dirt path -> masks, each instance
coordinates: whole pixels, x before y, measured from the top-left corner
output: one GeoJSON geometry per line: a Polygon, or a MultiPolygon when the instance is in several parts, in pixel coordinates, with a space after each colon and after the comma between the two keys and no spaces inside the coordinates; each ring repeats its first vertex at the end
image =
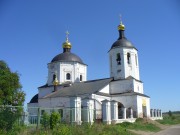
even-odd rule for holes
{"type": "Polygon", "coordinates": [[[172,125],[174,126],[169,126],[171,127],[167,128],[166,129],[156,133],[153,135],[180,135],[180,125],[172,125]]]}
{"type": "Polygon", "coordinates": [[[170,126],[160,125],[162,124],[158,125],[161,126],[162,131],[157,132],[157,133],[145,131],[141,131],[131,130],[129,130],[139,135],[180,135],[180,125],[174,125],[170,126]]]}

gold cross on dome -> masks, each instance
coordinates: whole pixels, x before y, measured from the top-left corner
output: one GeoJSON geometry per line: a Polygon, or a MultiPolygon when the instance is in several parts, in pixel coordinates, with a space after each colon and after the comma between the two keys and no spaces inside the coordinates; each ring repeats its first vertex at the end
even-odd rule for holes
{"type": "Polygon", "coordinates": [[[66,39],[68,42],[69,33],[70,32],[66,31],[66,39]]]}
{"type": "Polygon", "coordinates": [[[119,15],[120,19],[120,23],[122,24],[122,15],[121,14],[119,15]]]}

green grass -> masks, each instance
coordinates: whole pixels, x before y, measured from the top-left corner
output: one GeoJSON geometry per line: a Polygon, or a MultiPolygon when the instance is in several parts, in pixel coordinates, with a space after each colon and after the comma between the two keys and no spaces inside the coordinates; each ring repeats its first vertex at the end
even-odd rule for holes
{"type": "Polygon", "coordinates": [[[180,124],[180,114],[173,114],[172,116],[164,115],[163,120],[157,120],[157,122],[158,122],[165,125],[169,125],[180,124]]]}
{"type": "MultiPolygon", "coordinates": [[[[114,125],[96,124],[96,123],[92,125],[87,124],[83,124],[80,126],[75,126],[64,124],[60,124],[57,126],[52,130],[50,129],[46,130],[42,127],[38,130],[37,131],[35,127],[23,127],[23,130],[18,129],[18,132],[9,132],[8,135],[48,135],[135,135],[135,133],[133,133],[128,129],[136,130],[156,132],[161,130],[160,128],[155,125],[151,123],[152,122],[145,119],[139,118],[134,123],[124,122],[120,124],[114,125]]],[[[1,135],[1,131],[0,133],[1,135]]]]}
{"type": "Polygon", "coordinates": [[[37,131],[35,130],[27,133],[30,135],[32,134],[33,135],[135,135],[135,134],[131,132],[120,126],[116,125],[112,125],[96,124],[91,125],[93,126],[86,124],[84,124],[80,126],[72,126],[64,124],[61,124],[53,130],[49,130],[45,131],[46,130],[41,129],[37,131]]]}
{"type": "Polygon", "coordinates": [[[120,124],[119,125],[124,128],[128,129],[139,130],[146,131],[157,132],[161,130],[160,128],[153,124],[148,122],[149,121],[142,120],[144,119],[138,118],[140,119],[137,119],[135,123],[124,122],[120,124]]]}

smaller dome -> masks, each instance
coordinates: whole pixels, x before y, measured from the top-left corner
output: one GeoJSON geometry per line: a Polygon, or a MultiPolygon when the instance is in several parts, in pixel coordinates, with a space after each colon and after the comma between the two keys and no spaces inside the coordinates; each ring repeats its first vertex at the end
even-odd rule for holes
{"type": "Polygon", "coordinates": [[[125,25],[121,22],[119,26],[118,25],[118,30],[125,30],[125,25]]]}
{"type": "Polygon", "coordinates": [[[115,41],[111,47],[111,49],[120,47],[133,48],[137,50],[132,43],[128,40],[127,39],[125,36],[124,32],[125,30],[125,25],[121,22],[123,21],[121,21],[118,27],[119,35],[119,37],[117,41],[115,41]]]}
{"type": "MultiPolygon", "coordinates": [[[[57,61],[62,62],[78,62],[82,64],[84,64],[80,57],[79,57],[75,54],[71,53],[71,46],[72,48],[71,44],[68,39],[69,32],[67,30],[66,35],[66,41],[62,44],[63,48],[63,53],[61,53],[57,55],[53,58],[51,62],[59,62],[57,61]]],[[[58,84],[58,82],[55,83],[58,84]]]]}
{"type": "Polygon", "coordinates": [[[121,47],[134,48],[135,48],[132,43],[125,38],[120,38],[122,39],[119,39],[115,42],[113,44],[111,48],[112,50],[112,48],[121,47]]]}
{"type": "Polygon", "coordinates": [[[30,103],[38,103],[38,94],[36,94],[30,101],[30,103]]]}
{"type": "Polygon", "coordinates": [[[69,32],[67,30],[66,35],[66,41],[62,44],[63,48],[67,48],[70,49],[71,48],[71,44],[68,39],[69,32]]]}
{"type": "Polygon", "coordinates": [[[63,48],[71,48],[71,43],[69,41],[65,41],[63,44],[63,48]]]}

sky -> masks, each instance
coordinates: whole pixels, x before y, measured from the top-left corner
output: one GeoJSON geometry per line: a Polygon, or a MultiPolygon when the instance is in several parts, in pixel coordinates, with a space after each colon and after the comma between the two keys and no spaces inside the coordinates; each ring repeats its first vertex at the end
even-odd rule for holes
{"type": "Polygon", "coordinates": [[[128,40],[130,40],[138,50],[140,70],[140,78],[144,85],[144,94],[151,96],[151,108],[156,109],[162,109],[162,111],[180,111],[180,59],[180,1],[176,0],[0,0],[0,60],[4,60],[9,66],[13,72],[18,72],[20,76],[20,81],[26,94],[25,106],[38,91],[38,87],[46,84],[48,72],[47,65],[57,54],[62,53],[62,44],[65,40],[65,32],[68,30],[70,34],[69,36],[69,40],[72,44],[72,52],[78,55],[88,66],[88,80],[106,78],[110,77],[109,68],[109,59],[108,52],[112,45],[118,39],[118,32],[117,27],[120,22],[120,13],[122,16],[122,21],[126,27],[125,34],[128,40]]]}

